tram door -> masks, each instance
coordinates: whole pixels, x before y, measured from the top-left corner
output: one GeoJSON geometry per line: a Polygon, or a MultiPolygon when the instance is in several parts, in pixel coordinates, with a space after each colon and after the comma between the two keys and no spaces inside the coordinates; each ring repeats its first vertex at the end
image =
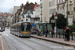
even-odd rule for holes
{"type": "Polygon", "coordinates": [[[51,24],[47,24],[47,27],[48,31],[51,31],[52,25],[51,24]]]}
{"type": "Polygon", "coordinates": [[[1,30],[5,31],[5,27],[3,26],[1,26],[1,30]]]}
{"type": "Polygon", "coordinates": [[[40,24],[41,35],[44,35],[44,28],[43,24],[40,24]]]}
{"type": "Polygon", "coordinates": [[[51,24],[47,24],[48,33],[47,36],[50,37],[51,37],[51,31],[52,25],[51,24]]]}

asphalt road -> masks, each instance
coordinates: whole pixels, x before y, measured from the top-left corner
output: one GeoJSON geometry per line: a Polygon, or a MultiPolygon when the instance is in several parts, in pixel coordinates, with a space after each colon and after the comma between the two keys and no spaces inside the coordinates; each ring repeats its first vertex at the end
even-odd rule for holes
{"type": "Polygon", "coordinates": [[[7,30],[2,33],[2,34],[4,38],[5,39],[7,44],[9,48],[9,50],[75,50],[75,49],[74,49],[70,47],[63,46],[53,43],[46,41],[34,38],[30,37],[32,38],[20,38],[11,34],[10,35],[10,30],[9,29],[5,29],[7,30]]]}

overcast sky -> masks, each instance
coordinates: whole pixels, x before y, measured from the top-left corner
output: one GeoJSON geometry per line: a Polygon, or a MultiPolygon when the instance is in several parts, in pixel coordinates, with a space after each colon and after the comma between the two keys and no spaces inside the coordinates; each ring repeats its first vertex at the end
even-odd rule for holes
{"type": "MultiPolygon", "coordinates": [[[[23,3],[24,4],[28,1],[26,0],[0,0],[0,12],[11,12],[9,11],[13,9],[13,6],[19,6],[23,3]]],[[[40,0],[27,0],[30,2],[36,3],[34,2],[40,3],[40,0]]]]}

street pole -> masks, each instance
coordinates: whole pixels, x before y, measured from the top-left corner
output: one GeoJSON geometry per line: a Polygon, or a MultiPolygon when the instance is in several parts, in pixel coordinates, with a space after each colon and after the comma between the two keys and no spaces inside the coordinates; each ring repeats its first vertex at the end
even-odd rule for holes
{"type": "Polygon", "coordinates": [[[67,19],[66,26],[68,26],[68,0],[67,1],[67,19]]]}
{"type": "MultiPolygon", "coordinates": [[[[41,24],[42,22],[42,3],[40,3],[41,12],[40,16],[41,14],[41,24]]],[[[40,2],[41,2],[41,1],[40,0],[40,2]]]]}
{"type": "Polygon", "coordinates": [[[57,30],[56,23],[56,18],[55,20],[55,38],[57,38],[57,37],[56,28],[57,30]]]}
{"type": "Polygon", "coordinates": [[[41,8],[41,23],[42,21],[42,6],[41,8]]]}
{"type": "Polygon", "coordinates": [[[55,25],[54,29],[55,33],[55,38],[57,38],[57,29],[56,22],[57,24],[56,19],[57,21],[57,15],[54,16],[55,21],[55,25]]]}

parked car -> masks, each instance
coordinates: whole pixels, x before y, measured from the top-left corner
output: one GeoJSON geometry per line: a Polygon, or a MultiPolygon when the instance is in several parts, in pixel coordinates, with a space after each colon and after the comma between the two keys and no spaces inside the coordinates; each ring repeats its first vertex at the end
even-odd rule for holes
{"type": "Polygon", "coordinates": [[[31,34],[37,34],[36,31],[36,29],[32,29],[31,32],[31,34]]]}
{"type": "Polygon", "coordinates": [[[0,30],[0,32],[3,32],[3,30],[0,30]]]}

